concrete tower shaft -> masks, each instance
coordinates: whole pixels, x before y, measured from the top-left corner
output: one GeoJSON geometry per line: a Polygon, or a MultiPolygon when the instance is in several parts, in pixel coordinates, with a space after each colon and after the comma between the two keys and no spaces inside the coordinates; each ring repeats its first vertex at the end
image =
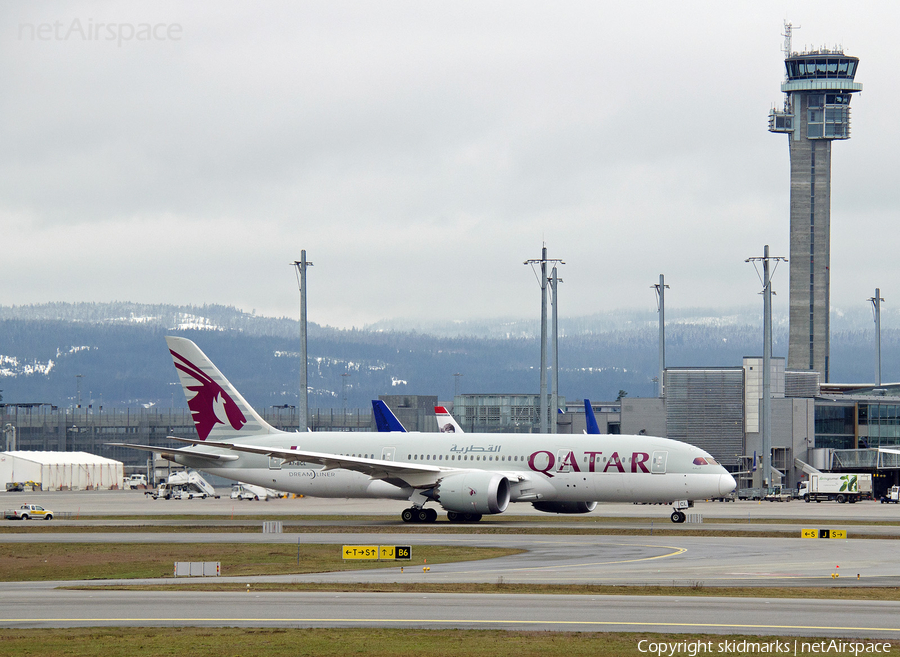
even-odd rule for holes
{"type": "Polygon", "coordinates": [[[830,225],[832,141],[850,137],[850,100],[853,93],[862,90],[862,85],[854,81],[859,59],[838,51],[818,51],[801,54],[791,53],[785,58],[786,78],[781,87],[786,96],[783,110],[770,110],[769,131],[788,134],[791,171],[790,204],[790,316],[788,362],[789,369],[818,371],[826,383],[829,379],[830,332],[830,225]]]}

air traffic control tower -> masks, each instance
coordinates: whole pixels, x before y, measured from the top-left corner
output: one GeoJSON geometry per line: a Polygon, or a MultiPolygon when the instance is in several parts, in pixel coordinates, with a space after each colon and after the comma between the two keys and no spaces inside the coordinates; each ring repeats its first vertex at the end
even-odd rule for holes
{"type": "Polygon", "coordinates": [[[768,131],[788,134],[791,176],[790,191],[790,301],[788,369],[818,371],[823,382],[829,382],[830,322],[830,226],[832,141],[850,138],[850,102],[852,94],[862,90],[862,85],[854,81],[859,59],[846,55],[839,49],[828,49],[799,53],[791,51],[791,23],[785,23],[785,56],[786,78],[780,87],[786,96],[783,110],[770,110],[768,131]]]}

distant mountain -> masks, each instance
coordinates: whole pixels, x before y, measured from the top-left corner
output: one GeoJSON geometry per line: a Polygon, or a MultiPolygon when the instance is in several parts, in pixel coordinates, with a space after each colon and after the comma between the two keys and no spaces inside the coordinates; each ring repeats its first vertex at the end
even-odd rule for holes
{"type": "MultiPolygon", "coordinates": [[[[0,388],[6,403],[44,402],[63,407],[73,405],[80,391],[82,403],[116,407],[154,405],[183,407],[185,403],[163,337],[171,333],[195,340],[255,407],[297,403],[299,337],[297,320],[256,316],[231,307],[152,305],[121,302],[104,304],[52,304],[0,307],[0,388]]],[[[460,393],[506,393],[537,392],[539,384],[539,350],[536,320],[509,319],[492,321],[429,323],[396,320],[348,330],[309,324],[310,408],[363,408],[380,394],[433,394],[451,400],[456,384],[460,393]]],[[[658,358],[656,313],[628,312],[560,319],[560,392],[569,399],[613,400],[621,389],[633,396],[655,395],[658,358]]],[[[722,312],[696,309],[667,313],[667,364],[673,366],[737,366],[743,356],[762,354],[761,318],[754,309],[722,312]]],[[[834,314],[832,344],[833,381],[862,382],[874,379],[873,324],[864,312],[851,316],[834,314]]],[[[884,380],[900,381],[900,331],[883,327],[882,342],[884,380]]],[[[774,331],[775,355],[785,355],[787,328],[781,317],[774,331]]],[[[891,316],[883,317],[882,327],[899,325],[891,316]]]]}

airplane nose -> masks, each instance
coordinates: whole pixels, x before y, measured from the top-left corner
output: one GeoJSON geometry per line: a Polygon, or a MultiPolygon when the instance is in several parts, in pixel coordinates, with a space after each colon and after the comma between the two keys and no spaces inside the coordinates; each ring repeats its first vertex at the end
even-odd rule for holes
{"type": "Polygon", "coordinates": [[[719,494],[724,496],[734,490],[736,486],[736,482],[732,475],[728,474],[721,474],[719,480],[719,494]]]}

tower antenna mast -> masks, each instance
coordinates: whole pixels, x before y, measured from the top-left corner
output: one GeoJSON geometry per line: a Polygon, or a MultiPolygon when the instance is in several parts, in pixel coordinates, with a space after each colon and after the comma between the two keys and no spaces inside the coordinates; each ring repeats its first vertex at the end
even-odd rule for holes
{"type": "Polygon", "coordinates": [[[784,32],[782,35],[784,38],[783,52],[786,59],[790,57],[793,53],[792,44],[792,33],[793,29],[800,29],[801,26],[794,27],[790,21],[784,20],[784,32]]]}

